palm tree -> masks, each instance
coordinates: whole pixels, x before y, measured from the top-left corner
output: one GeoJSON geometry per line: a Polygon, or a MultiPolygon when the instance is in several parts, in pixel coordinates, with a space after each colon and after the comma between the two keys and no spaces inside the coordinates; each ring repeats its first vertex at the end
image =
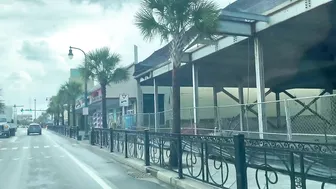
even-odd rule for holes
{"type": "Polygon", "coordinates": [[[57,94],[58,104],[60,110],[61,116],[61,124],[64,125],[65,125],[64,114],[64,104],[68,103],[67,102],[68,95],[67,94],[67,89],[65,85],[62,85],[59,90],[57,94]]]}
{"type": "Polygon", "coordinates": [[[70,106],[71,104],[72,114],[72,120],[73,126],[76,126],[76,116],[75,111],[76,101],[77,97],[81,95],[83,92],[82,86],[80,83],[73,81],[69,81],[71,82],[67,82],[64,86],[66,90],[67,97],[68,111],[68,122],[70,126],[70,112],[70,106]]]}
{"type": "Polygon", "coordinates": [[[211,37],[217,26],[217,21],[219,13],[219,10],[214,2],[205,0],[143,0],[142,5],[139,12],[136,13],[136,25],[140,30],[145,40],[152,40],[157,34],[161,39],[163,41],[167,41],[171,39],[170,46],[170,60],[173,64],[172,77],[173,105],[173,118],[172,133],[180,133],[180,89],[178,69],[180,67],[182,60],[184,48],[196,39],[203,38],[213,39],[211,37]]]}
{"type": "Polygon", "coordinates": [[[129,74],[127,69],[119,66],[121,60],[121,56],[116,53],[111,53],[109,47],[103,47],[92,51],[87,54],[88,57],[91,62],[87,62],[87,69],[85,70],[82,66],[82,70],[84,70],[87,72],[88,77],[94,79],[98,81],[101,87],[102,97],[102,120],[103,128],[107,128],[107,121],[106,98],[106,86],[112,83],[118,83],[126,81],[129,79],[129,74]]]}
{"type": "MultiPolygon", "coordinates": [[[[143,0],[140,9],[135,15],[136,25],[140,30],[145,40],[152,40],[157,34],[161,39],[161,41],[167,41],[172,40],[169,44],[170,50],[170,60],[173,64],[172,77],[173,119],[172,132],[178,134],[181,132],[180,121],[181,120],[180,113],[180,95],[179,70],[182,60],[184,48],[199,39],[211,39],[217,26],[217,21],[219,14],[219,10],[214,2],[206,0],[143,0]]],[[[171,164],[176,167],[177,164],[177,155],[171,154],[171,164]]],[[[173,154],[176,150],[171,150],[173,154]]],[[[173,149],[174,144],[172,144],[172,149],[173,149]]]]}
{"type": "Polygon", "coordinates": [[[59,105],[58,101],[57,96],[52,96],[49,102],[47,112],[48,113],[54,118],[54,125],[59,125],[59,116],[60,112],[59,109],[59,105]]]}
{"type": "Polygon", "coordinates": [[[4,110],[5,108],[5,104],[2,102],[0,102],[0,112],[4,110]]]}

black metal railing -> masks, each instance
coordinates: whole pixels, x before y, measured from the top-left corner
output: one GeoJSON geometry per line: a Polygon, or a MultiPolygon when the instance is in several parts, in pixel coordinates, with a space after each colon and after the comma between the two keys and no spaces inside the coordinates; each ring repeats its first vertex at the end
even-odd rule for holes
{"type": "Polygon", "coordinates": [[[146,166],[154,165],[177,172],[178,178],[189,177],[223,188],[232,188],[247,189],[249,185],[252,188],[266,189],[275,188],[287,188],[291,189],[300,188],[305,189],[326,188],[332,186],[336,186],[336,171],[336,144],[330,144],[295,142],[244,138],[244,135],[238,135],[231,137],[196,135],[191,135],[151,132],[147,130],[141,131],[102,129],[93,129],[91,132],[91,144],[103,148],[107,148],[114,153],[121,153],[127,158],[135,158],[143,160],[146,166]]]}

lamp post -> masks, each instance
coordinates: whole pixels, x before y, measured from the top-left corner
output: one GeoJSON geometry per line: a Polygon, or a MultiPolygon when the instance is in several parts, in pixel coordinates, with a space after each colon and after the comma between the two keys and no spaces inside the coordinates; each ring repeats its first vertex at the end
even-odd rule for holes
{"type": "MultiPolygon", "coordinates": [[[[88,94],[87,85],[88,81],[87,72],[87,63],[88,59],[87,55],[82,49],[75,47],[70,46],[68,55],[69,59],[71,59],[73,58],[73,54],[72,49],[78,50],[82,52],[83,53],[85,58],[84,73],[84,104],[84,108],[87,109],[88,107],[88,94]]],[[[84,139],[88,139],[88,115],[84,115],[83,113],[84,117],[84,126],[85,134],[84,139]]],[[[75,113],[74,111],[73,113],[75,113]]],[[[83,112],[84,114],[84,111],[83,112]]]]}

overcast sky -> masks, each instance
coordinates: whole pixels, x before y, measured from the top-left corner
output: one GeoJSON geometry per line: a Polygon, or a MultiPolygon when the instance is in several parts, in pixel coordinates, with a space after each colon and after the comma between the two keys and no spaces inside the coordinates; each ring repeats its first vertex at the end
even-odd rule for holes
{"type": "MultiPolygon", "coordinates": [[[[74,60],[68,60],[67,54],[70,45],[81,48],[87,52],[98,47],[107,46],[112,50],[122,55],[122,64],[127,65],[133,63],[133,44],[138,45],[139,49],[139,60],[141,61],[161,46],[158,39],[149,43],[145,42],[137,29],[134,25],[134,14],[139,8],[139,0],[25,0],[0,0],[0,73],[0,85],[3,90],[3,96],[7,105],[24,105],[26,108],[33,107],[33,99],[36,98],[38,108],[45,109],[47,106],[46,98],[55,95],[60,85],[66,82],[69,78],[70,68],[75,68],[83,60],[83,56],[79,51],[74,51],[74,60]]],[[[223,7],[230,3],[234,2],[234,0],[215,0],[223,7]]]]}

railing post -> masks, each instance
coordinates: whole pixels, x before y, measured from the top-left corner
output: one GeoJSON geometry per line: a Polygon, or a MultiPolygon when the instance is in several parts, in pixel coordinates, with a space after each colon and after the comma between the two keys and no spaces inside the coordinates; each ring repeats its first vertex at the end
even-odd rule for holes
{"type": "Polygon", "coordinates": [[[237,184],[237,188],[242,189],[247,189],[247,177],[246,158],[245,150],[244,135],[242,134],[238,134],[233,137],[234,141],[235,157],[236,178],[237,184]]]}
{"type": "Polygon", "coordinates": [[[145,160],[145,166],[149,166],[150,164],[150,150],[149,145],[150,147],[149,140],[149,131],[150,130],[146,129],[144,131],[144,146],[145,152],[144,156],[145,160]]]}
{"type": "Polygon", "coordinates": [[[100,148],[102,148],[103,144],[103,131],[104,130],[100,129],[100,148]]]}
{"type": "Polygon", "coordinates": [[[110,128],[110,152],[113,152],[114,151],[114,147],[113,134],[113,130],[114,129],[110,128]]]}
{"type": "Polygon", "coordinates": [[[95,139],[94,134],[94,130],[95,129],[91,128],[91,131],[90,136],[91,134],[90,140],[90,144],[93,145],[94,145],[94,141],[95,139]]]}
{"type": "Polygon", "coordinates": [[[180,132],[177,136],[177,147],[178,163],[178,175],[181,180],[183,177],[183,170],[182,157],[183,153],[182,146],[182,141],[181,134],[180,132]]]}
{"type": "Polygon", "coordinates": [[[125,138],[124,143],[125,147],[124,145],[125,154],[125,158],[128,158],[128,149],[127,140],[128,142],[127,137],[127,131],[125,131],[125,138]]]}

